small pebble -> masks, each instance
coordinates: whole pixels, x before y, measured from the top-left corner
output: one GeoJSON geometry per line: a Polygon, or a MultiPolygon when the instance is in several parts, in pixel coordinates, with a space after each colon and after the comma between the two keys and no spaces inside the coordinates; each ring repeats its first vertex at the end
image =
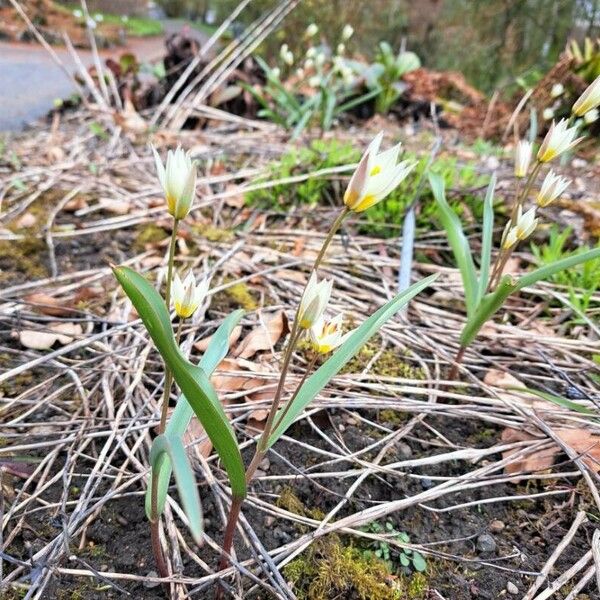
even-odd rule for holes
{"type": "Polygon", "coordinates": [[[265,457],[259,464],[259,468],[264,471],[267,472],[270,466],[270,459],[267,457],[265,457]]]}
{"type": "Polygon", "coordinates": [[[421,478],[421,485],[424,490],[426,490],[431,489],[434,485],[433,481],[431,479],[427,478],[423,478],[422,480],[421,478]]]}
{"type": "Polygon", "coordinates": [[[508,582],[506,588],[507,592],[513,595],[517,595],[519,592],[518,588],[514,583],[510,582],[508,582]]]}
{"type": "Polygon", "coordinates": [[[117,522],[122,526],[127,526],[129,523],[127,519],[121,515],[117,513],[116,518],[117,522]]]}
{"type": "Polygon", "coordinates": [[[484,533],[477,537],[477,547],[478,551],[488,553],[492,553],[496,551],[497,546],[496,542],[492,536],[484,533]]]}
{"type": "Polygon", "coordinates": [[[271,515],[267,515],[264,520],[264,523],[265,527],[269,528],[272,526],[275,521],[275,517],[274,517],[271,515]]]}
{"type": "Polygon", "coordinates": [[[490,531],[497,533],[501,531],[505,528],[505,524],[503,521],[495,519],[497,520],[491,520],[489,527],[490,531]]]}
{"type": "MultiPolygon", "coordinates": [[[[160,582],[152,581],[144,581],[143,584],[145,588],[150,589],[160,586],[160,582]]],[[[157,572],[152,570],[153,571],[149,571],[146,575],[148,577],[158,577],[158,576],[157,572]]]]}
{"type": "Polygon", "coordinates": [[[412,450],[410,446],[406,443],[404,442],[400,442],[397,447],[399,456],[403,459],[409,459],[412,455],[412,450]]]}

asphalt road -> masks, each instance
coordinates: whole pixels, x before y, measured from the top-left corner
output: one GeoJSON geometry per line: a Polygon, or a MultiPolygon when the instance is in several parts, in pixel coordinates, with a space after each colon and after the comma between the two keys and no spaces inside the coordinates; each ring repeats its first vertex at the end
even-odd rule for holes
{"type": "MultiPolygon", "coordinates": [[[[66,98],[77,90],[72,81],[55,63],[47,51],[37,44],[28,44],[0,42],[0,131],[18,131],[44,115],[51,109],[56,98],[66,98]]],[[[131,38],[127,46],[119,47],[101,52],[102,59],[112,56],[117,57],[124,52],[131,51],[142,61],[150,61],[160,58],[164,52],[164,36],[149,38],[131,38]]],[[[67,50],[59,47],[53,47],[71,74],[76,72],[76,66],[67,50]]],[[[90,51],[77,50],[82,62],[87,65],[94,64],[90,51]]],[[[165,33],[181,30],[184,26],[180,23],[165,22],[165,33]]],[[[191,30],[196,37],[203,37],[197,31],[191,30]]]]}

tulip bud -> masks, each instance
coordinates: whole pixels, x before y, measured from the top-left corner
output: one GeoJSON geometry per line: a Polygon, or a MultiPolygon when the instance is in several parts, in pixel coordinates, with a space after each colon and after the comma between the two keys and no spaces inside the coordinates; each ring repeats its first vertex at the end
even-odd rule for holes
{"type": "Polygon", "coordinates": [[[353,35],[354,31],[353,27],[349,24],[346,24],[343,29],[342,32],[342,40],[346,41],[350,39],[353,35]]]}
{"type": "Polygon", "coordinates": [[[600,106],[600,75],[588,87],[574,104],[572,108],[573,114],[580,117],[585,115],[586,113],[599,106],[600,106]]]}
{"type": "Polygon", "coordinates": [[[158,176],[166,199],[168,211],[175,219],[184,219],[189,212],[195,193],[197,162],[191,160],[189,152],[184,152],[179,146],[174,153],[171,149],[167,154],[166,166],[164,166],[156,149],[152,146],[158,176]]]}
{"type": "Polygon", "coordinates": [[[551,91],[551,96],[552,98],[556,98],[560,96],[564,93],[564,86],[560,83],[556,83],[552,86],[551,91]]]}
{"type": "Polygon", "coordinates": [[[324,280],[318,283],[316,273],[313,271],[301,300],[297,318],[299,326],[304,329],[310,329],[321,317],[329,300],[331,293],[333,284],[331,280],[324,280]]]}
{"type": "Polygon", "coordinates": [[[311,23],[306,29],[305,33],[306,37],[312,37],[317,34],[318,30],[318,26],[315,23],[311,23]]]}
{"type": "Polygon", "coordinates": [[[514,172],[516,177],[523,178],[527,176],[531,159],[532,151],[532,144],[529,142],[521,139],[517,144],[515,151],[515,163],[514,172]]]}

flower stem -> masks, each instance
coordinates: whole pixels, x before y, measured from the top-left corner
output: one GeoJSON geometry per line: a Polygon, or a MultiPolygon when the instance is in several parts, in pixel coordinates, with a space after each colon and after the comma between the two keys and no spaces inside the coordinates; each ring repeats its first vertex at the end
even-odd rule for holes
{"type": "MultiPolygon", "coordinates": [[[[284,354],[281,373],[263,431],[257,443],[254,455],[246,471],[246,484],[251,482],[260,463],[263,459],[268,449],[268,442],[279,407],[280,400],[283,392],[293,353],[302,334],[298,321],[299,304],[294,316],[289,342],[284,354]]],[[[229,557],[233,542],[233,538],[243,501],[234,497],[230,509],[223,544],[219,570],[227,568],[229,561],[229,557]]],[[[317,270],[322,262],[334,236],[350,211],[347,207],[344,207],[331,226],[310,272],[317,270]]],[[[308,368],[301,383],[296,389],[290,401],[294,399],[307,375],[308,368]]],[[[218,586],[216,594],[217,599],[222,598],[222,588],[218,586]]],[[[309,367],[311,370],[314,365],[314,360],[309,367]]],[[[284,410],[286,412],[289,406],[289,401],[284,410]]]]}
{"type": "MultiPolygon", "coordinates": [[[[153,476],[151,490],[151,530],[152,548],[157,569],[161,577],[169,577],[168,567],[161,547],[159,535],[158,495],[158,477],[153,476]]],[[[167,269],[167,275],[165,295],[165,302],[168,310],[170,310],[170,301],[176,243],[179,220],[174,217],[171,237],[169,247],[167,269]]],[[[161,410],[161,416],[158,431],[159,435],[165,433],[168,410],[169,399],[173,381],[173,377],[171,372],[165,364],[165,380],[161,410]]],[[[178,340],[181,332],[181,322],[180,320],[178,331],[178,340]]]]}
{"type": "Polygon", "coordinates": [[[461,364],[467,347],[461,345],[454,359],[454,364],[453,364],[449,375],[449,379],[452,380],[456,379],[458,372],[459,367],[461,364]]]}

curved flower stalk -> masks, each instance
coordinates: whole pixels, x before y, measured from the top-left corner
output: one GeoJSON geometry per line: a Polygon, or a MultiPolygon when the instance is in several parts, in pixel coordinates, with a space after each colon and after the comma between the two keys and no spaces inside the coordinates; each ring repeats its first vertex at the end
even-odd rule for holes
{"type": "MultiPolygon", "coordinates": [[[[516,199],[511,216],[505,226],[500,249],[492,266],[492,241],[494,221],[493,200],[495,185],[495,175],[491,178],[484,203],[483,231],[479,274],[476,269],[471,249],[458,218],[446,201],[443,178],[434,174],[429,175],[430,183],[442,222],[447,234],[463,282],[467,320],[460,337],[460,344],[450,376],[455,377],[466,348],[472,343],[481,328],[501,307],[510,294],[532,285],[560,271],[600,257],[600,247],[539,268],[518,279],[503,274],[504,268],[519,242],[528,238],[535,230],[539,221],[535,206],[524,211],[531,189],[543,165],[557,158],[577,145],[584,137],[577,137],[578,125],[564,119],[557,123],[553,122],[537,153],[535,163],[531,166],[531,145],[524,141],[518,143],[515,154],[515,176],[517,180],[516,199]],[[527,180],[522,190],[518,183],[523,179],[527,180]]],[[[536,197],[537,208],[543,209],[556,200],[568,187],[569,181],[549,170],[536,197]]],[[[600,77],[584,93],[573,106],[573,116],[583,116],[600,105],[600,77]]]]}

